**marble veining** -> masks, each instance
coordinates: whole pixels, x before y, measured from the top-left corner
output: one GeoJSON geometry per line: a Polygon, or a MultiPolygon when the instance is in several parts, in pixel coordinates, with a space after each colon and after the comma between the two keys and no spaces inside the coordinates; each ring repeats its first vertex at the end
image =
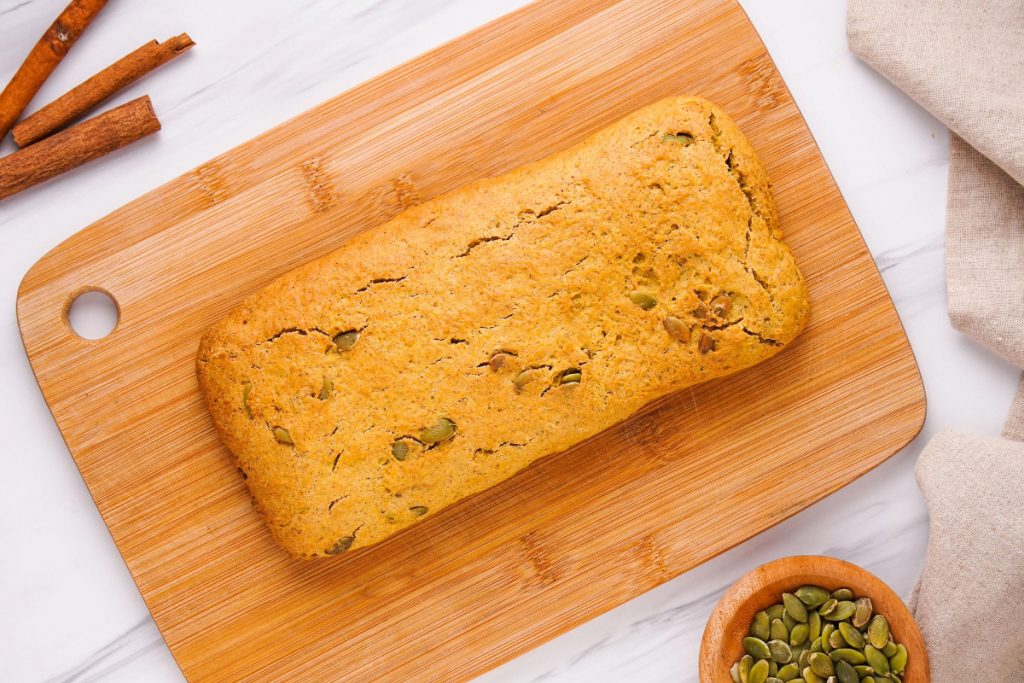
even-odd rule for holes
{"type": "Polygon", "coordinates": [[[49,679],[49,683],[83,683],[102,679],[106,674],[143,656],[152,649],[164,646],[163,640],[151,618],[144,618],[123,634],[104,646],[72,669],[61,673],[49,679]]]}
{"type": "Polygon", "coordinates": [[[913,259],[920,257],[929,256],[937,252],[941,253],[944,247],[944,242],[940,237],[931,240],[914,242],[899,247],[875,254],[874,259],[880,272],[885,273],[895,268],[906,264],[913,259]]]}
{"type": "Polygon", "coordinates": [[[31,0],[26,0],[23,2],[21,2],[0,10],[0,16],[7,15],[23,8],[27,6],[31,3],[31,0]]]}
{"type": "MultiPolygon", "coordinates": [[[[654,682],[695,683],[700,635],[714,603],[731,582],[755,565],[784,555],[822,553],[856,561],[907,595],[925,559],[928,513],[913,477],[914,460],[930,436],[943,427],[996,435],[1018,379],[1013,368],[952,330],[946,314],[942,256],[948,133],[939,123],[846,51],[843,2],[741,0],[804,114],[892,294],[920,364],[930,405],[923,434],[895,457],[823,501],[712,560],[480,677],[482,683],[654,682]]],[[[37,258],[59,241],[148,190],[348,88],[523,4],[523,0],[299,0],[285,4],[264,0],[158,0],[139,4],[113,0],[43,89],[32,108],[50,100],[146,40],[189,31],[198,48],[120,95],[114,105],[149,92],[165,127],[160,135],[0,204],[0,283],[11,308],[20,278],[37,258]]],[[[49,415],[24,356],[13,311],[0,318],[0,382],[6,398],[0,421],[5,440],[0,508],[0,682],[179,681],[183,679],[147,611],[49,415]]],[[[6,80],[67,0],[0,0],[0,82],[6,80]]],[[[0,144],[0,154],[14,150],[11,140],[0,144]]]]}

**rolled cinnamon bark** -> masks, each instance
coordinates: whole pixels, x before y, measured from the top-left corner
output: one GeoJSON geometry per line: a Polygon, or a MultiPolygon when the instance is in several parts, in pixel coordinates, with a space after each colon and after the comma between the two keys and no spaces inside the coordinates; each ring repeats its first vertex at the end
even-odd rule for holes
{"type": "Polygon", "coordinates": [[[32,98],[86,28],[105,5],[108,0],[73,0],[65,9],[39,40],[7,86],[0,95],[0,141],[7,134],[32,98]]]}
{"type": "Polygon", "coordinates": [[[188,35],[184,33],[160,43],[154,40],[124,57],[18,123],[13,129],[14,140],[21,148],[31,144],[65,127],[146,74],[187,51],[195,44],[188,35]]]}
{"type": "Polygon", "coordinates": [[[127,145],[159,130],[160,125],[148,96],[143,96],[54,135],[0,159],[0,200],[127,145]]]}

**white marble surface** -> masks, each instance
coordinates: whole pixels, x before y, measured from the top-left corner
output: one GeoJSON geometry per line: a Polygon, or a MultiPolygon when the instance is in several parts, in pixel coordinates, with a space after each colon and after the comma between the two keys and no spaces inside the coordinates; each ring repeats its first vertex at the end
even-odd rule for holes
{"type": "MultiPolygon", "coordinates": [[[[46,409],[23,353],[13,310],[18,282],[32,263],[57,242],[149,189],[365,79],[523,4],[520,0],[218,0],[113,0],[36,99],[37,107],[146,40],[188,31],[199,44],[191,53],[118,97],[119,102],[150,92],[165,128],[158,136],[0,204],[0,291],[6,291],[7,314],[0,319],[0,431],[4,436],[0,494],[0,681],[177,681],[182,677],[155,627],[46,409]]],[[[890,461],[829,498],[729,552],[483,676],[487,683],[530,681],[694,681],[699,640],[707,615],[724,588],[751,567],[779,556],[807,553],[833,554],[867,567],[906,594],[923,562],[927,533],[926,510],[913,478],[913,464],[928,436],[945,427],[996,434],[1018,377],[1012,368],[952,330],[945,314],[942,251],[947,144],[945,128],[849,54],[846,48],[843,3],[814,0],[742,0],[806,117],[882,271],[920,362],[929,400],[928,419],[922,436],[890,461]]],[[[0,0],[0,80],[4,83],[66,0],[0,0]]]]}

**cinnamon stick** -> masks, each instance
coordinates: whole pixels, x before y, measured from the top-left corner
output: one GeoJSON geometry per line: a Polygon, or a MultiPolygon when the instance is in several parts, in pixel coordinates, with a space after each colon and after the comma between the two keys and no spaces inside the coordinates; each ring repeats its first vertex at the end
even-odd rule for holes
{"type": "Polygon", "coordinates": [[[160,43],[154,40],[140,47],[18,123],[13,129],[13,138],[20,147],[25,147],[66,126],[92,110],[113,95],[151,71],[182,54],[195,44],[188,35],[184,33],[160,43]]]}
{"type": "Polygon", "coordinates": [[[73,0],[38,41],[12,79],[0,95],[0,141],[7,134],[32,98],[86,28],[105,5],[108,0],[73,0]]]}
{"type": "Polygon", "coordinates": [[[144,96],[104,113],[0,159],[0,200],[127,145],[159,130],[160,125],[148,96],[144,96]]]}

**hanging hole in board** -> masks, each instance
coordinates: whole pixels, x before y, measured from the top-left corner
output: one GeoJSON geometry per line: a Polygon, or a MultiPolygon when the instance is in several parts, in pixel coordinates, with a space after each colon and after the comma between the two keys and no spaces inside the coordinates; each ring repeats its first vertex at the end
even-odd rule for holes
{"type": "Polygon", "coordinates": [[[65,310],[65,321],[72,332],[81,338],[88,340],[97,340],[108,336],[117,326],[119,319],[119,307],[116,301],[107,291],[97,288],[86,288],[71,296],[65,310]]]}

